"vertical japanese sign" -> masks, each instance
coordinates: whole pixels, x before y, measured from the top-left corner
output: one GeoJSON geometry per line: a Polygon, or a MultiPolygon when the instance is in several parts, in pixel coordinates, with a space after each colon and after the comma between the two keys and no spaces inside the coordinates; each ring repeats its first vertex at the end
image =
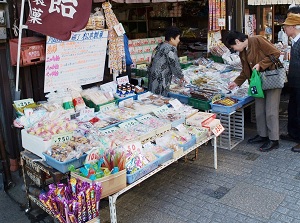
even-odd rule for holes
{"type": "Polygon", "coordinates": [[[84,28],[88,21],[90,15],[92,4],[92,0],[30,0],[30,12],[26,24],[28,27],[28,29],[62,40],[69,40],[71,35],[71,31],[75,32],[80,30],[84,28]]]}
{"type": "Polygon", "coordinates": [[[103,76],[105,63],[107,43],[108,31],[100,30],[95,30],[91,31],[84,31],[73,33],[69,41],[62,41],[48,36],[46,43],[45,79],[44,92],[53,91],[62,88],[70,87],[72,84],[81,85],[98,82],[103,80],[103,76]]]}

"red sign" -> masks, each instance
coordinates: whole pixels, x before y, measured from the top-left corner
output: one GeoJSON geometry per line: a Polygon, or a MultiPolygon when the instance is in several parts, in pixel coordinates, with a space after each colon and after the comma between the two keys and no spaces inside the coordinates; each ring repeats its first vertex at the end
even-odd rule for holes
{"type": "Polygon", "coordinates": [[[69,40],[71,36],[71,31],[76,32],[84,28],[88,21],[90,15],[92,4],[92,0],[35,0],[31,2],[31,10],[26,23],[29,29],[55,38],[61,40],[69,40]]]}

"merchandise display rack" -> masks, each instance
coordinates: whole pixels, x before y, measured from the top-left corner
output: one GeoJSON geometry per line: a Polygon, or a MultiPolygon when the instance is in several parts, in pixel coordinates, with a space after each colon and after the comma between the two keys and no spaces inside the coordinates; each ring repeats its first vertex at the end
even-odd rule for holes
{"type": "Polygon", "coordinates": [[[196,144],[185,151],[183,153],[181,156],[175,159],[172,159],[164,163],[154,170],[141,178],[133,183],[128,185],[127,186],[127,187],[114,194],[109,196],[109,201],[110,217],[111,223],[117,223],[117,217],[116,202],[118,197],[135,186],[138,185],[153,175],[167,167],[178,160],[179,159],[186,156],[186,155],[194,150],[196,150],[202,145],[213,139],[214,155],[214,168],[217,169],[217,141],[216,136],[213,135],[196,144]]]}
{"type": "Polygon", "coordinates": [[[221,148],[230,150],[234,148],[237,145],[244,140],[244,108],[235,111],[228,114],[225,114],[217,113],[217,117],[221,122],[225,130],[224,131],[218,138],[218,147],[221,148]]]}

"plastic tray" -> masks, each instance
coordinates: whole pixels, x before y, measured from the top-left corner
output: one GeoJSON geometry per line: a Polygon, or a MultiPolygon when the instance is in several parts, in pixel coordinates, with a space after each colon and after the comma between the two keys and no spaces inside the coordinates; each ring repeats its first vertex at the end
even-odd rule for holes
{"type": "Polygon", "coordinates": [[[127,180],[127,183],[130,184],[134,182],[142,177],[146,175],[158,167],[159,163],[159,161],[157,158],[156,160],[148,164],[142,168],[135,172],[131,174],[127,174],[126,176],[127,180]]]}
{"type": "Polygon", "coordinates": [[[171,149],[167,148],[166,149],[168,152],[165,154],[160,156],[159,154],[158,157],[158,165],[160,165],[172,159],[173,157],[173,153],[175,152],[171,149]]]}
{"type": "Polygon", "coordinates": [[[239,102],[231,106],[225,106],[217,104],[215,104],[211,103],[212,111],[213,112],[225,114],[228,114],[242,107],[242,104],[239,100],[239,102]]]}
{"type": "Polygon", "coordinates": [[[193,134],[191,137],[191,140],[184,144],[177,144],[184,149],[182,150],[185,151],[191,147],[196,144],[196,138],[193,134]]]}
{"type": "Polygon", "coordinates": [[[168,93],[168,97],[174,98],[178,99],[181,103],[186,104],[188,104],[189,97],[184,95],[170,92],[168,93]]]}
{"type": "Polygon", "coordinates": [[[70,165],[72,165],[76,168],[82,167],[86,158],[87,154],[83,154],[79,159],[74,158],[70,160],[65,162],[61,162],[57,160],[45,153],[43,153],[46,159],[46,163],[59,171],[63,173],[65,173],[69,171],[68,169],[70,165]]]}
{"type": "Polygon", "coordinates": [[[246,96],[242,98],[242,97],[231,96],[233,97],[231,98],[237,99],[241,102],[242,106],[254,100],[254,97],[250,96],[246,96]]]}
{"type": "Polygon", "coordinates": [[[206,111],[211,109],[211,107],[210,102],[212,101],[207,101],[194,98],[188,98],[188,105],[190,105],[195,108],[203,111],[206,111]]]}

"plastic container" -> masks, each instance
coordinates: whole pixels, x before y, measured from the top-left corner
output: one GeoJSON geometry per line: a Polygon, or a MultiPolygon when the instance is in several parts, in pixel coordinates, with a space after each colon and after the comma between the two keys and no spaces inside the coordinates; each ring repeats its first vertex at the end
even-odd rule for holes
{"type": "Polygon", "coordinates": [[[254,100],[254,97],[250,96],[242,97],[244,98],[241,97],[231,96],[232,98],[237,99],[239,100],[242,105],[242,106],[254,100]]]}
{"type": "Polygon", "coordinates": [[[157,154],[158,158],[158,165],[161,165],[166,162],[172,159],[173,157],[173,153],[175,152],[171,149],[167,148],[166,149],[167,152],[165,154],[161,155],[157,154]]]}
{"type": "Polygon", "coordinates": [[[211,103],[211,106],[212,112],[220,113],[224,114],[228,114],[242,107],[242,103],[240,101],[235,104],[231,106],[227,106],[216,104],[211,103]]]}
{"type": "Polygon", "coordinates": [[[192,105],[191,106],[202,111],[206,111],[211,109],[211,107],[210,102],[212,101],[207,101],[194,98],[189,97],[188,100],[188,105],[192,105]]]}
{"type": "Polygon", "coordinates": [[[83,166],[84,162],[86,158],[87,154],[83,154],[79,159],[74,158],[70,160],[65,162],[61,162],[57,160],[45,153],[43,153],[46,159],[46,163],[59,171],[63,173],[65,173],[69,171],[69,169],[68,171],[69,166],[73,165],[75,167],[73,168],[78,168],[82,166],[83,166]]]}
{"type": "Polygon", "coordinates": [[[184,144],[177,144],[184,149],[182,150],[185,151],[196,144],[196,138],[193,134],[191,137],[191,140],[190,140],[184,144]]]}
{"type": "Polygon", "coordinates": [[[142,168],[135,172],[131,174],[127,174],[126,176],[127,180],[127,183],[130,184],[136,181],[149,173],[158,167],[159,163],[159,159],[154,160],[156,161],[151,162],[142,168]]]}
{"type": "Polygon", "coordinates": [[[189,97],[185,95],[175,93],[169,92],[168,95],[168,97],[174,98],[179,100],[180,102],[184,104],[188,104],[189,97]]]}

